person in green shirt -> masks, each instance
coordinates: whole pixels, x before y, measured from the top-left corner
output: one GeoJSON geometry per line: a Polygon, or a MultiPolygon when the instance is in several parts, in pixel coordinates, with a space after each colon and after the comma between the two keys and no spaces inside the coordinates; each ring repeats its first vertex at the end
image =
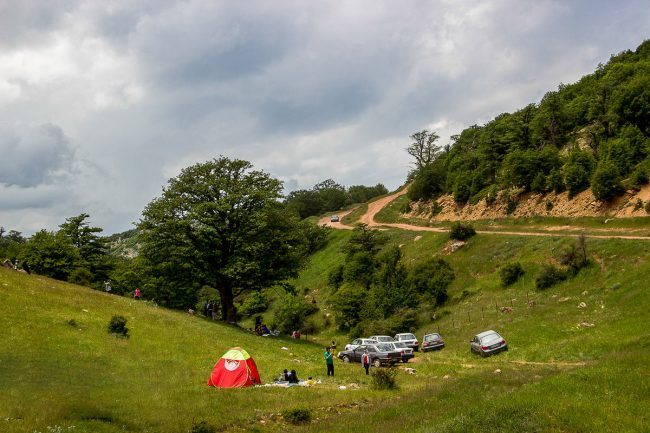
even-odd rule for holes
{"type": "Polygon", "coordinates": [[[327,369],[327,376],[334,376],[334,368],[333,355],[329,346],[325,349],[324,356],[323,354],[326,363],[327,369]]]}

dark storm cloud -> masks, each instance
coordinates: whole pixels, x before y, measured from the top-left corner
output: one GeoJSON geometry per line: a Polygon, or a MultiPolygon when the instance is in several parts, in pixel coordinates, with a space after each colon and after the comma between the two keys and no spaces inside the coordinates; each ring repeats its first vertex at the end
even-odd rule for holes
{"type": "Polygon", "coordinates": [[[212,1],[188,0],[7,2],[0,0],[0,117],[5,122],[0,131],[0,150],[14,152],[11,163],[0,161],[0,216],[18,228],[56,227],[65,217],[86,210],[109,232],[127,229],[166,181],[186,165],[223,155],[245,159],[285,181],[287,189],[306,188],[330,176],[347,185],[383,182],[391,189],[403,182],[410,161],[404,151],[410,133],[425,128],[436,128],[443,144],[459,129],[536,101],[561,82],[573,82],[618,51],[635,48],[648,34],[650,11],[643,2],[537,1],[494,0],[489,2],[437,1],[212,1]]]}
{"type": "Polygon", "coordinates": [[[0,171],[0,184],[7,186],[32,187],[40,185],[49,181],[55,176],[70,169],[70,165],[74,152],[60,127],[51,124],[35,125],[27,125],[0,123],[0,171]]]}

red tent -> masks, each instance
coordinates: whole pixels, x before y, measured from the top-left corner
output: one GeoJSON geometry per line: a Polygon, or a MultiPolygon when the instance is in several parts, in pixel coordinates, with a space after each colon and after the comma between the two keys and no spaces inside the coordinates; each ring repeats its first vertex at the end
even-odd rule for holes
{"type": "Polygon", "coordinates": [[[224,388],[245,387],[261,383],[260,377],[255,363],[252,357],[243,349],[237,347],[231,349],[224,354],[214,367],[212,372],[208,381],[208,386],[224,388]]]}

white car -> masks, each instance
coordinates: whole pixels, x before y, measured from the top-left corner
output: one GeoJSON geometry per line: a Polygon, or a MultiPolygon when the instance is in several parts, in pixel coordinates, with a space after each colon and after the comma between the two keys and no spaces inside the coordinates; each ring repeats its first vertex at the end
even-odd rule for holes
{"type": "Polygon", "coordinates": [[[401,342],[405,343],[408,347],[412,348],[416,353],[419,349],[419,343],[415,335],[411,333],[401,333],[395,335],[395,340],[401,342]]]}
{"type": "Polygon", "coordinates": [[[370,339],[375,341],[373,342],[382,343],[392,343],[396,341],[394,338],[386,335],[377,335],[368,337],[370,339]]]}
{"type": "Polygon", "coordinates": [[[346,345],[344,350],[353,350],[362,345],[367,345],[371,344],[372,345],[376,344],[376,341],[368,338],[357,338],[350,343],[346,345]]]}
{"type": "Polygon", "coordinates": [[[409,348],[405,343],[399,342],[395,342],[391,343],[385,343],[383,344],[389,345],[394,348],[392,349],[401,353],[403,363],[407,363],[409,359],[413,358],[414,356],[413,349],[409,348]]]}

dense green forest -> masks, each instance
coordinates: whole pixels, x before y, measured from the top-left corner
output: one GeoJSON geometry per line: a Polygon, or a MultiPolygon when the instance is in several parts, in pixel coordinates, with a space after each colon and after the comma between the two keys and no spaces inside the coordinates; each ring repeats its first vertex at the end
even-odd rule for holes
{"type": "Polygon", "coordinates": [[[413,184],[408,195],[412,201],[434,199],[443,194],[452,194],[458,203],[475,203],[485,197],[488,203],[495,201],[499,191],[510,190],[516,192],[532,191],[541,193],[568,190],[570,197],[590,187],[598,200],[608,201],[629,188],[636,188],[648,182],[650,145],[650,41],[645,41],[634,51],[625,51],[612,57],[606,65],[599,65],[596,71],[573,84],[560,84],[557,91],[549,91],[538,104],[531,104],[513,113],[502,113],[483,126],[474,125],[451,137],[451,143],[443,148],[437,146],[438,135],[424,131],[412,135],[413,143],[407,150],[416,158],[416,169],[410,174],[413,184]]]}

